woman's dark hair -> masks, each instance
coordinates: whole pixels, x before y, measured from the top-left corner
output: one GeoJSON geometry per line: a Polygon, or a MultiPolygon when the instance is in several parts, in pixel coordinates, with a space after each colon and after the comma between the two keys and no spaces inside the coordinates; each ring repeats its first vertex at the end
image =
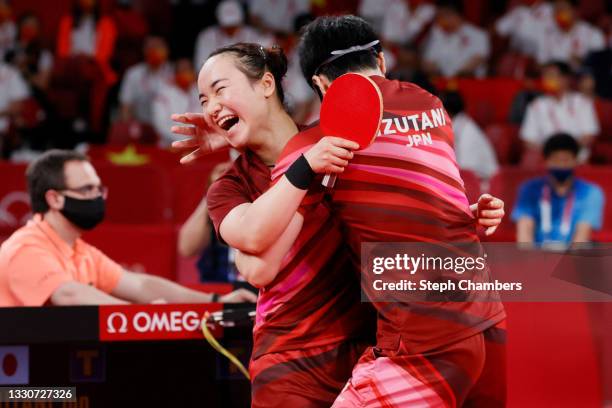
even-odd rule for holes
{"type": "Polygon", "coordinates": [[[548,139],[546,141],[543,148],[543,154],[546,159],[553,153],[557,151],[570,151],[574,156],[578,155],[580,148],[578,143],[575,138],[570,135],[566,133],[558,133],[553,135],[548,139]]]}
{"type": "MultiPolygon", "coordinates": [[[[73,27],[77,27],[80,23],[83,16],[78,0],[73,0],[72,11],[71,11],[73,27]]],[[[96,24],[99,20],[101,12],[100,11],[100,5],[98,0],[95,0],[93,11],[93,15],[94,21],[96,24]]]]}
{"type": "Polygon", "coordinates": [[[383,50],[379,43],[366,50],[348,53],[328,63],[323,63],[332,56],[332,51],[348,49],[353,46],[365,45],[379,39],[372,26],[363,19],[352,15],[345,16],[333,16],[319,17],[305,27],[300,42],[298,49],[301,67],[305,80],[316,90],[312,83],[312,76],[316,74],[322,74],[332,81],[338,77],[348,72],[366,69],[375,69],[377,65],[377,54],[383,50]]]}
{"type": "Polygon", "coordinates": [[[46,213],[49,209],[45,196],[47,190],[61,190],[66,188],[64,168],[67,161],[89,161],[88,157],[76,151],[64,150],[58,150],[56,149],[47,151],[31,163],[26,171],[26,175],[32,210],[33,213],[46,213]]]}
{"type": "Polygon", "coordinates": [[[208,58],[221,54],[229,53],[235,56],[238,62],[236,67],[253,81],[260,80],[267,70],[273,75],[275,81],[276,91],[281,104],[284,104],[284,92],[282,84],[282,80],[287,71],[288,65],[287,59],[282,49],[277,46],[266,48],[254,43],[236,43],[228,46],[219,48],[211,53],[208,58]]]}

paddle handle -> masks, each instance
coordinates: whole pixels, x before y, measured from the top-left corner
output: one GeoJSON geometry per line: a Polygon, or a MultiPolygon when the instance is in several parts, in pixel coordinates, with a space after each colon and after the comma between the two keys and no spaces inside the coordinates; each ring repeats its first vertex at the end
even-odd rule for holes
{"type": "Polygon", "coordinates": [[[335,184],[337,178],[337,174],[335,173],[327,173],[324,177],[322,181],[322,185],[327,188],[333,188],[335,184]]]}

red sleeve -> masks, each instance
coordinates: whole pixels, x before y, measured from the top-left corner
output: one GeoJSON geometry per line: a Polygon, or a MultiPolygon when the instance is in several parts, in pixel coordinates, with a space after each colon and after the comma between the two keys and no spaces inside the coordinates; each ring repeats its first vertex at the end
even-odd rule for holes
{"type": "Polygon", "coordinates": [[[219,233],[220,224],[230,211],[239,205],[252,202],[242,181],[236,174],[226,173],[211,185],[207,193],[207,201],[208,211],[218,238],[223,241],[219,233]]]}

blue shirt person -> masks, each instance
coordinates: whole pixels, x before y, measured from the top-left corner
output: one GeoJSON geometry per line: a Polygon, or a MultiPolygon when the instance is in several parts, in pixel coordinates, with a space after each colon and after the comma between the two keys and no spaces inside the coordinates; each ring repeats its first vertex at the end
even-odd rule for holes
{"type": "Polygon", "coordinates": [[[517,241],[523,243],[532,243],[544,247],[564,248],[575,242],[591,242],[592,231],[600,229],[603,221],[604,195],[600,187],[594,184],[575,177],[574,170],[577,164],[577,157],[580,147],[574,138],[568,134],[560,133],[549,138],[544,146],[544,154],[548,175],[526,181],[520,188],[517,200],[512,213],[512,219],[517,225],[517,241]]]}

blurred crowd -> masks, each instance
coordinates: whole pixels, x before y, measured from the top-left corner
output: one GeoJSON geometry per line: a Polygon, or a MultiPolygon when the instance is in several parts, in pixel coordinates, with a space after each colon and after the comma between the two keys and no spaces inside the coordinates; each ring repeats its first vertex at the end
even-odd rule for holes
{"type": "Polygon", "coordinates": [[[52,30],[44,25],[56,23],[42,19],[44,8],[56,7],[44,2],[28,10],[15,11],[17,5],[8,0],[0,0],[0,123],[0,148],[3,158],[27,162],[49,147],[73,148],[81,143],[109,143],[127,141],[156,144],[165,149],[177,136],[170,132],[172,112],[199,111],[196,83],[198,70],[211,51],[234,42],[257,42],[266,46],[277,44],[283,48],[291,61],[286,80],[288,107],[297,123],[306,124],[317,119],[319,101],[302,77],[295,51],[300,29],[317,15],[333,13],[355,13],[367,19],[378,29],[383,41],[389,77],[414,82],[441,97],[453,119],[459,164],[486,181],[499,169],[495,147],[474,118],[467,114],[462,94],[454,84],[453,78],[509,77],[524,81],[523,89],[515,96],[508,122],[520,126],[521,156],[516,159],[526,165],[541,163],[542,144],[554,133],[567,132],[580,143],[580,162],[588,161],[591,146],[601,129],[594,105],[595,98],[612,98],[612,1],[527,0],[485,1],[431,0],[282,0],[204,0],[156,2],[144,0],[73,0],[52,30]],[[56,39],[43,35],[53,31],[56,39]]]}
{"type": "MultiPolygon", "coordinates": [[[[521,185],[511,216],[516,225],[516,238],[519,242],[561,246],[592,241],[592,231],[603,228],[605,194],[598,185],[573,176],[575,168],[590,161],[612,163],[612,1],[516,0],[489,2],[482,0],[240,0],[63,0],[58,3],[30,2],[32,8],[6,0],[0,0],[0,157],[14,162],[33,162],[37,178],[66,178],[58,187],[83,197],[107,198],[89,159],[80,153],[48,151],[55,148],[72,150],[96,144],[110,146],[134,143],[166,149],[180,136],[171,132],[171,113],[200,112],[196,80],[200,67],[213,50],[239,41],[282,46],[290,62],[285,80],[286,106],[297,124],[308,124],[318,118],[320,100],[301,75],[296,49],[301,29],[317,16],[328,14],[357,14],[371,22],[381,35],[388,77],[413,82],[440,97],[453,122],[455,150],[460,168],[470,171],[484,190],[503,165],[520,164],[523,169],[545,167],[549,174],[521,185]],[[487,113],[504,103],[510,109],[502,123],[487,123],[477,115],[483,104],[487,113]],[[593,160],[598,141],[604,139],[610,148],[608,158],[593,160]],[[76,161],[80,166],[69,171],[56,164],[57,176],[42,164],[76,161]],[[89,175],[91,191],[83,191],[67,179],[89,175]],[[497,80],[511,85],[507,102],[492,84],[497,80]],[[513,138],[501,131],[498,138],[491,129],[514,129],[513,138]],[[518,154],[501,157],[504,148],[518,154]],[[480,109],[474,109],[475,94],[480,109]]],[[[235,251],[221,243],[211,227],[205,195],[178,232],[176,249],[183,258],[196,257],[200,281],[239,281],[234,264],[235,251]]],[[[142,276],[122,272],[114,262],[103,260],[115,285],[123,279],[118,292],[103,284],[97,285],[117,299],[100,296],[100,301],[153,301],[157,298],[219,300],[219,296],[195,294],[164,281],[144,282],[142,276]],[[159,289],[143,300],[136,295],[141,284],[152,284],[159,289]]],[[[81,235],[68,225],[48,225],[36,217],[22,231],[38,231],[40,226],[63,236],[72,231],[70,246],[81,235]]],[[[67,304],[93,296],[85,285],[56,294],[55,304],[67,304]]],[[[208,185],[223,173],[232,162],[220,162],[210,173],[208,185]]],[[[20,250],[18,233],[5,251],[13,258],[20,250]]],[[[17,270],[29,269],[34,258],[23,252],[17,270]]],[[[46,207],[38,213],[63,214],[59,199],[56,208],[46,207]]],[[[50,297],[51,288],[42,288],[34,305],[50,297]]],[[[243,292],[233,293],[226,300],[249,300],[243,292]]],[[[4,305],[26,304],[23,299],[12,299],[4,305]]],[[[24,285],[23,296],[29,296],[29,286],[24,285]]]]}

